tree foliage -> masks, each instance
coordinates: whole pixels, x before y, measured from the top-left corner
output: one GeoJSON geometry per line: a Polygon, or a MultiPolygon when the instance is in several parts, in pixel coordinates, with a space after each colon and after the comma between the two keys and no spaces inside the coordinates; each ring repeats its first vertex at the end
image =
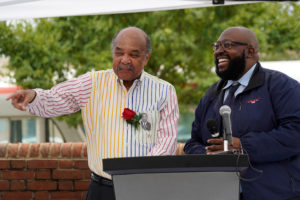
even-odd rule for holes
{"type": "MultiPolygon", "coordinates": [[[[55,84],[66,80],[66,73],[73,67],[76,71],[76,76],[92,70],[110,69],[112,64],[111,49],[111,40],[113,36],[119,29],[129,26],[136,26],[142,28],[150,37],[152,41],[152,55],[145,70],[166,80],[173,84],[176,89],[180,105],[195,105],[212,83],[218,79],[210,70],[214,66],[213,53],[210,46],[218,37],[223,30],[231,26],[244,26],[250,28],[257,34],[260,44],[261,59],[273,59],[275,54],[279,59],[286,58],[292,53],[299,58],[300,46],[300,5],[296,3],[259,3],[238,5],[166,11],[124,14],[54,18],[46,19],[37,19],[32,22],[21,21],[17,23],[0,23],[0,53],[10,58],[9,69],[14,72],[14,77],[19,85],[25,88],[40,88],[49,89],[55,84]]],[[[65,119],[74,125],[80,122],[80,115],[73,115],[65,119]]]]}

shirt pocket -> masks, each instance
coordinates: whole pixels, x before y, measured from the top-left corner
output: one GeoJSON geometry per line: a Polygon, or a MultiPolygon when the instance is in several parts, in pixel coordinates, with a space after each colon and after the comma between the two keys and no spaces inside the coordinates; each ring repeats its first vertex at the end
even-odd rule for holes
{"type": "Polygon", "coordinates": [[[155,145],[155,144],[157,140],[157,132],[160,119],[160,115],[159,111],[154,111],[143,111],[138,113],[142,115],[138,131],[136,133],[136,139],[138,143],[146,145],[155,145]]]}

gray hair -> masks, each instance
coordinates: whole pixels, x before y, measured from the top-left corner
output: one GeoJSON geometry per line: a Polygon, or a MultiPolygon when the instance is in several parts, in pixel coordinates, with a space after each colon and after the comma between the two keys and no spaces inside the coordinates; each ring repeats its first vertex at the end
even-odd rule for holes
{"type": "Polygon", "coordinates": [[[122,31],[128,28],[134,28],[138,29],[143,32],[146,40],[146,46],[145,55],[146,53],[145,57],[146,57],[151,53],[152,49],[150,37],[141,29],[137,27],[127,27],[125,28],[124,28],[118,31],[114,36],[111,43],[111,52],[113,52],[114,47],[115,49],[116,43],[115,45],[115,40],[121,31],[122,31]]]}

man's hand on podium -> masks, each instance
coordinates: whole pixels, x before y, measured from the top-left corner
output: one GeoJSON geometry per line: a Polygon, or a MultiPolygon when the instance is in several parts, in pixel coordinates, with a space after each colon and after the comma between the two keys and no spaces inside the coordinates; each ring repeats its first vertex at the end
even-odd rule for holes
{"type": "MultiPolygon", "coordinates": [[[[206,151],[206,154],[213,154],[221,152],[225,151],[224,150],[224,145],[223,138],[215,138],[207,140],[208,143],[212,145],[205,147],[206,151]]],[[[233,146],[229,145],[228,146],[228,150],[239,150],[237,151],[241,152],[241,146],[240,139],[236,137],[232,137],[233,142],[233,146]]]]}

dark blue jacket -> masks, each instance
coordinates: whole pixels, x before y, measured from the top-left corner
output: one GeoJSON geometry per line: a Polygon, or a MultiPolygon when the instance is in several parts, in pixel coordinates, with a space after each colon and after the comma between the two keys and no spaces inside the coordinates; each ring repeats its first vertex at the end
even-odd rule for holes
{"type": "MultiPolygon", "coordinates": [[[[282,73],[275,71],[262,68],[258,62],[256,67],[248,85],[243,92],[236,97],[234,106],[232,108],[231,116],[233,136],[240,138],[242,146],[248,154],[253,167],[263,171],[262,175],[248,168],[243,177],[250,179],[260,176],[259,178],[251,182],[241,181],[242,189],[245,200],[284,200],[298,196],[300,197],[300,86],[298,82],[282,73]]],[[[191,139],[187,141],[184,150],[186,154],[206,154],[204,147],[210,145],[206,142],[212,136],[206,127],[206,123],[208,119],[215,119],[218,123],[220,134],[222,129],[221,118],[219,114],[219,109],[222,105],[223,95],[222,89],[225,83],[221,80],[212,86],[201,100],[195,112],[195,120],[192,126],[192,133],[191,139]]]]}

